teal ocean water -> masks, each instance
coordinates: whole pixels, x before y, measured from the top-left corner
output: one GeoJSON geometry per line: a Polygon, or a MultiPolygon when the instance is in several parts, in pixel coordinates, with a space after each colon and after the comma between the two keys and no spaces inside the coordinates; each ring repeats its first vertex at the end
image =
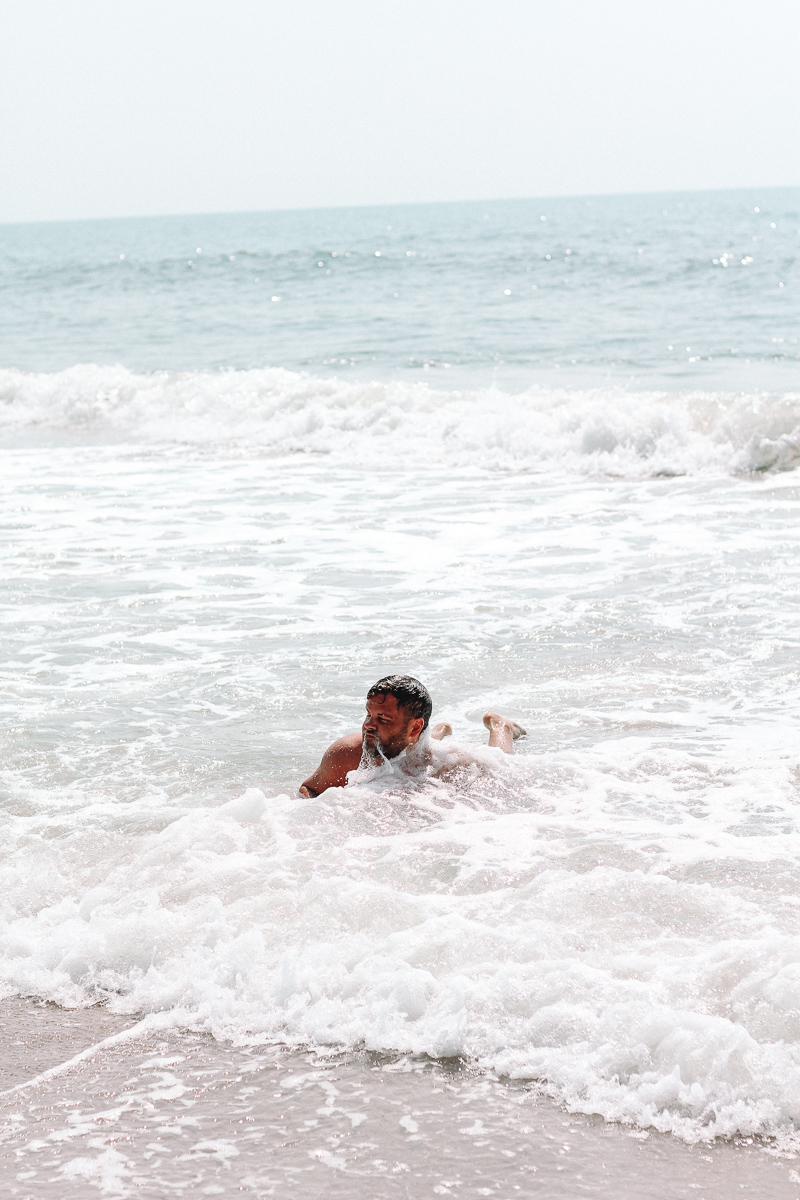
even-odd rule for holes
{"type": "Polygon", "coordinates": [[[0,364],[28,371],[57,371],[80,363],[121,364],[135,371],[276,367],[322,375],[418,378],[423,370],[446,382],[448,369],[473,384],[506,379],[524,385],[556,378],[564,385],[635,381],[640,387],[717,386],[794,387],[798,362],[797,298],[800,198],[795,190],[559,199],[99,221],[0,228],[0,364]]]}

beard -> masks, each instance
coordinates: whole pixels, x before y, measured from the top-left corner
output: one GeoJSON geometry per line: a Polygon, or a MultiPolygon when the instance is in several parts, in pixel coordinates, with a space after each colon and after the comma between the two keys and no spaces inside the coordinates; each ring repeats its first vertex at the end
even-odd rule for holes
{"type": "Polygon", "coordinates": [[[386,757],[383,752],[378,739],[373,743],[368,742],[365,733],[362,737],[362,751],[361,766],[372,767],[382,766],[386,761],[386,757]]]}
{"type": "Polygon", "coordinates": [[[395,757],[404,749],[408,748],[408,725],[404,730],[387,741],[382,742],[379,736],[371,743],[367,741],[366,734],[362,734],[362,764],[372,767],[382,765],[395,757]]]}

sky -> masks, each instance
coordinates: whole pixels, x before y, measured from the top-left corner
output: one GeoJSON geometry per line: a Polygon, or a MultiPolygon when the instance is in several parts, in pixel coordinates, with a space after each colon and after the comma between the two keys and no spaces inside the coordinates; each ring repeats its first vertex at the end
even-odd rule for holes
{"type": "Polygon", "coordinates": [[[0,222],[433,201],[800,185],[800,2],[794,0],[400,0],[4,0],[0,8],[0,222]]]}

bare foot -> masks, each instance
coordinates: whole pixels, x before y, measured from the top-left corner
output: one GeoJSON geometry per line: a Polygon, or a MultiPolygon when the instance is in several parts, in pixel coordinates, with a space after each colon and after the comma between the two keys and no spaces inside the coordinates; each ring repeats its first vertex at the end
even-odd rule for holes
{"type": "Polygon", "coordinates": [[[526,735],[527,731],[518,723],[495,712],[487,712],[483,719],[484,724],[489,730],[489,745],[499,747],[506,753],[513,753],[513,742],[526,735]]]}
{"type": "Polygon", "coordinates": [[[446,722],[440,722],[433,727],[431,731],[431,738],[434,740],[441,740],[446,737],[452,735],[452,726],[446,722]]]}
{"type": "Polygon", "coordinates": [[[516,722],[495,712],[487,712],[483,718],[483,722],[486,727],[491,730],[498,727],[507,727],[511,733],[513,741],[527,734],[527,730],[516,722]]]}

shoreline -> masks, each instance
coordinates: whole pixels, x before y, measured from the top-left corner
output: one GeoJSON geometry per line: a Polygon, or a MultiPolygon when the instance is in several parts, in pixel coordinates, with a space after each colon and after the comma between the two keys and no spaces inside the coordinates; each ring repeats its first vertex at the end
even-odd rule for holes
{"type": "Polygon", "coordinates": [[[0,1169],[7,1195],[24,1199],[84,1197],[88,1194],[156,1195],[163,1186],[179,1196],[191,1192],[185,1164],[192,1162],[192,1188],[201,1182],[209,1194],[273,1195],[291,1186],[294,1197],[348,1196],[368,1185],[376,1200],[425,1195],[539,1195],[566,1200],[581,1196],[637,1200],[761,1200],[798,1200],[800,1181],[791,1161],[764,1144],[700,1143],[690,1146],[669,1135],[606,1123],[602,1118],[571,1114],[527,1085],[484,1076],[456,1062],[419,1061],[364,1052],[268,1046],[234,1048],[203,1034],[158,1030],[96,1047],[137,1024],[100,1008],[71,1010],[20,998],[0,1001],[2,1105],[0,1169]],[[92,1048],[97,1052],[49,1078],[18,1088],[92,1048]]]}

